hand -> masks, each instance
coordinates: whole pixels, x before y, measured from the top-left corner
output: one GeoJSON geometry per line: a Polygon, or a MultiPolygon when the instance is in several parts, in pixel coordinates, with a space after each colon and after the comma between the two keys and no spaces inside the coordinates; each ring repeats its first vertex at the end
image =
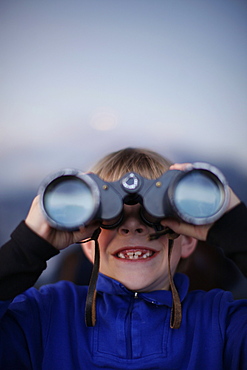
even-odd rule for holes
{"type": "MultiPolygon", "coordinates": [[[[203,225],[199,225],[199,226],[186,223],[182,221],[173,219],[165,219],[160,223],[164,226],[167,226],[171,228],[176,233],[184,235],[193,237],[199,240],[205,241],[207,238],[208,232],[211,227],[212,227],[213,223],[211,224],[203,225]]],[[[226,210],[226,212],[233,208],[240,203],[240,200],[232,190],[233,189],[229,188],[230,192],[230,197],[228,206],[226,210]]],[[[192,166],[190,163],[184,163],[180,164],[176,163],[170,167],[170,170],[177,170],[184,171],[192,166]]]]}
{"type": "Polygon", "coordinates": [[[26,219],[25,221],[27,226],[34,232],[54,246],[56,249],[61,250],[78,241],[91,237],[94,231],[99,227],[99,223],[95,221],[91,223],[85,227],[81,227],[78,231],[72,232],[65,231],[52,228],[47,221],[44,216],[40,207],[39,196],[36,196],[34,199],[26,219]]]}

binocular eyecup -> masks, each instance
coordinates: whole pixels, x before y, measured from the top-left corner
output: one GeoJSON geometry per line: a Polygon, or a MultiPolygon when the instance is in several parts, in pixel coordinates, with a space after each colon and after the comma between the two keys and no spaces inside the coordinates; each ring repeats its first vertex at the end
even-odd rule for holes
{"type": "Polygon", "coordinates": [[[145,178],[134,172],[127,173],[119,181],[109,182],[103,180],[95,174],[82,172],[74,169],[65,169],[55,173],[45,179],[39,188],[41,206],[46,218],[51,226],[57,229],[72,231],[88,224],[93,220],[100,220],[102,227],[107,228],[117,227],[122,221],[124,213],[124,204],[132,205],[140,203],[140,216],[144,222],[150,226],[158,225],[161,220],[167,217],[173,217],[195,225],[209,224],[217,220],[226,210],[229,200],[229,189],[224,175],[215,167],[206,163],[195,163],[185,171],[169,170],[157,179],[151,180],[145,178]]]}

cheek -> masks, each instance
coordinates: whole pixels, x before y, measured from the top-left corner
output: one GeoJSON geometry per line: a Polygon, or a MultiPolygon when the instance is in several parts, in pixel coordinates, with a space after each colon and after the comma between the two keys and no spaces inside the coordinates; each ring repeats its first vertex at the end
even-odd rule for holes
{"type": "Polygon", "coordinates": [[[105,251],[108,246],[112,241],[115,237],[116,233],[116,230],[110,230],[102,229],[100,235],[98,239],[99,245],[101,251],[105,251]]]}
{"type": "Polygon", "coordinates": [[[83,252],[89,260],[89,261],[93,263],[94,261],[94,254],[95,250],[94,241],[90,241],[81,245],[83,252]]]}

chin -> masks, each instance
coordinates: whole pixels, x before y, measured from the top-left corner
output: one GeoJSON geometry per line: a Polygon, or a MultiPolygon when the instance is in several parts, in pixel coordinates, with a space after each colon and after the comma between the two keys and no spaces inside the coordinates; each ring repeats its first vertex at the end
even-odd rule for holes
{"type": "Polygon", "coordinates": [[[152,290],[151,288],[153,284],[153,282],[146,281],[146,279],[140,278],[140,280],[137,279],[133,276],[131,276],[131,281],[128,275],[128,278],[124,279],[125,278],[119,279],[124,286],[129,290],[136,292],[146,292],[152,290]]]}

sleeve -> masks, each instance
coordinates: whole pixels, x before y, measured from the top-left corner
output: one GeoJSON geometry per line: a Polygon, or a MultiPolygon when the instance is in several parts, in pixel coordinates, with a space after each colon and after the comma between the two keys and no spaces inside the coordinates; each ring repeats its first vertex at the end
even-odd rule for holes
{"type": "Polygon", "coordinates": [[[11,235],[11,240],[9,241],[0,248],[0,300],[4,301],[12,299],[17,295],[26,290],[34,284],[42,272],[47,267],[46,261],[60,252],[54,248],[54,247],[36,234],[22,221],[11,235]]]}
{"type": "Polygon", "coordinates": [[[186,259],[181,261],[179,267],[179,271],[184,273],[190,277],[190,290],[202,289],[207,291],[215,288],[219,288],[227,291],[231,291],[235,299],[247,298],[247,207],[242,203],[237,206],[228,212],[215,222],[209,231],[207,241],[198,241],[196,249],[193,254],[186,259]]]}
{"type": "Polygon", "coordinates": [[[240,203],[240,204],[228,212],[216,222],[209,231],[207,241],[210,244],[218,247],[222,249],[227,257],[234,261],[237,266],[238,266],[245,276],[247,276],[247,209],[244,203],[240,203]]]}

